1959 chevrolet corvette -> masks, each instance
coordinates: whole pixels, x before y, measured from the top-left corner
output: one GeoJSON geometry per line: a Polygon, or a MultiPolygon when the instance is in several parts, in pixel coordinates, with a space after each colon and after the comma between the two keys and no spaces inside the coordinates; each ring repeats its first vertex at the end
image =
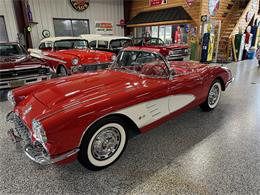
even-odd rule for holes
{"type": "Polygon", "coordinates": [[[112,66],[108,69],[90,73],[77,74],[70,77],[59,78],[16,89],[8,94],[8,99],[14,107],[13,111],[7,115],[7,120],[14,123],[15,128],[8,131],[9,135],[14,142],[22,141],[25,153],[31,160],[42,165],[54,163],[67,163],[78,158],[79,162],[85,167],[92,170],[99,170],[108,166],[115,162],[123,152],[126,146],[128,138],[139,133],[143,133],[159,125],[174,116],[194,107],[199,106],[205,111],[213,110],[217,105],[220,99],[221,91],[225,90],[232,81],[231,71],[224,67],[207,65],[189,62],[168,62],[156,49],[136,47],[130,47],[121,51],[112,66]]]}

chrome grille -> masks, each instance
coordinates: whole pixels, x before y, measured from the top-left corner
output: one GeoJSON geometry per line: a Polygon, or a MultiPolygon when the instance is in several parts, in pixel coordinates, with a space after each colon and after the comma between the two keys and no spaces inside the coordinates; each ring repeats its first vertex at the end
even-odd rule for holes
{"type": "Polygon", "coordinates": [[[21,137],[24,141],[26,143],[30,143],[31,141],[31,137],[29,131],[29,130],[24,123],[17,114],[14,114],[13,121],[15,126],[15,130],[19,137],[21,137]]]}

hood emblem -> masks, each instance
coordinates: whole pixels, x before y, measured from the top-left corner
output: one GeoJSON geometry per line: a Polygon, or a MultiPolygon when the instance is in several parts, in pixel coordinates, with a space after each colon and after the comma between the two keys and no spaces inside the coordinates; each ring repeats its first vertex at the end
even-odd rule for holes
{"type": "Polygon", "coordinates": [[[26,107],[23,113],[25,115],[26,115],[32,110],[32,106],[30,105],[26,106],[26,107]]]}

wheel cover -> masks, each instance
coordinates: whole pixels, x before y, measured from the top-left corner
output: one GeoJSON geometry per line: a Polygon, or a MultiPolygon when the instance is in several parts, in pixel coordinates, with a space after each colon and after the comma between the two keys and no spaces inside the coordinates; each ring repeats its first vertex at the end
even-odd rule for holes
{"type": "Polygon", "coordinates": [[[60,75],[62,76],[66,76],[67,74],[67,73],[66,69],[62,66],[60,69],[60,75]]]}
{"type": "Polygon", "coordinates": [[[105,160],[111,157],[117,150],[119,146],[121,139],[120,133],[118,129],[114,127],[108,127],[104,129],[94,138],[94,140],[91,149],[92,154],[95,159],[100,160],[105,160]]]}
{"type": "Polygon", "coordinates": [[[217,104],[219,100],[220,96],[221,88],[220,90],[220,85],[219,83],[215,83],[211,88],[209,93],[208,100],[209,107],[214,108],[217,104]]]}
{"type": "Polygon", "coordinates": [[[123,151],[124,147],[125,147],[127,138],[125,130],[123,126],[117,123],[108,123],[97,130],[95,134],[92,136],[88,145],[87,152],[87,157],[90,162],[91,163],[95,166],[101,167],[109,165],[118,159],[118,158],[123,151]],[[107,139],[108,141],[105,140],[107,139]],[[110,153],[109,151],[110,148],[110,153]]]}

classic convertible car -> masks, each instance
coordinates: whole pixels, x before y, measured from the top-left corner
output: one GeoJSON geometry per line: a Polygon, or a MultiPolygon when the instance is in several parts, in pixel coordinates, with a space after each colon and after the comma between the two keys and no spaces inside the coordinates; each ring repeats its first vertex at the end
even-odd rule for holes
{"type": "Polygon", "coordinates": [[[161,50],[159,51],[167,60],[182,61],[189,56],[189,47],[188,45],[174,44],[166,44],[162,39],[158,38],[154,38],[150,37],[150,38],[145,37],[143,38],[134,38],[133,41],[133,45],[135,46],[139,46],[156,49],[157,49],[161,50]]]}
{"type": "Polygon", "coordinates": [[[110,63],[114,60],[116,56],[112,53],[103,51],[91,50],[88,47],[88,42],[84,39],[77,37],[52,37],[50,38],[46,38],[42,40],[39,46],[39,49],[31,49],[29,50],[32,56],[40,58],[47,60],[54,73],[60,76],[64,76],[76,73],[90,71],[95,71],[99,69],[103,69],[107,68],[110,63]]]}
{"type": "Polygon", "coordinates": [[[161,54],[150,49],[145,49],[138,47],[130,47],[121,51],[113,65],[109,69],[90,73],[77,74],[70,77],[58,78],[22,88],[15,89],[7,95],[14,108],[7,116],[7,121],[13,121],[15,128],[8,131],[11,139],[16,142],[23,139],[25,144],[24,149],[26,155],[35,162],[41,164],[62,163],[69,162],[77,158],[84,167],[93,170],[99,170],[110,165],[116,161],[125,149],[128,139],[136,134],[145,132],[159,125],[174,116],[199,105],[205,111],[213,110],[217,105],[220,99],[221,91],[225,90],[232,81],[231,71],[221,66],[211,66],[197,63],[185,62],[166,62],[161,54]]]}

